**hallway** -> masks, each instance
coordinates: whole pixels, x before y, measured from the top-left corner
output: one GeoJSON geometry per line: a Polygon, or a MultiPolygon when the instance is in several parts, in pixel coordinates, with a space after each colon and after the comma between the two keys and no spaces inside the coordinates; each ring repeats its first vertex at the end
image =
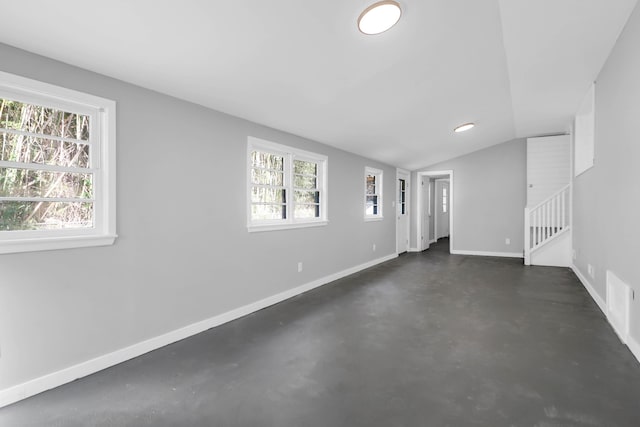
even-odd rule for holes
{"type": "Polygon", "coordinates": [[[640,419],[640,366],[626,347],[622,345],[600,311],[569,268],[525,267],[519,259],[448,255],[448,239],[443,239],[423,253],[411,253],[214,329],[0,410],[0,426],[271,426],[276,427],[382,426],[637,426],[640,419]]]}

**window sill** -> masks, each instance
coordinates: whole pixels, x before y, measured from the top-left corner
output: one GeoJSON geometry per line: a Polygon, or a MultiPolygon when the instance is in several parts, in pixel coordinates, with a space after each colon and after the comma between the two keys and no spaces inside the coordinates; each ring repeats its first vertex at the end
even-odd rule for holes
{"type": "Polygon", "coordinates": [[[381,216],[377,216],[375,217],[365,217],[364,220],[365,222],[382,221],[384,218],[381,216]]]}
{"type": "Polygon", "coordinates": [[[35,238],[7,240],[0,240],[0,254],[4,254],[43,251],[65,249],[112,245],[117,237],[117,235],[91,235],[89,236],[73,236],[57,237],[35,238]]]}
{"type": "Polygon", "coordinates": [[[318,221],[303,223],[276,224],[262,225],[251,225],[247,226],[248,232],[252,233],[257,232],[274,231],[278,230],[293,229],[306,228],[324,226],[328,225],[328,220],[324,221],[318,221]]]}

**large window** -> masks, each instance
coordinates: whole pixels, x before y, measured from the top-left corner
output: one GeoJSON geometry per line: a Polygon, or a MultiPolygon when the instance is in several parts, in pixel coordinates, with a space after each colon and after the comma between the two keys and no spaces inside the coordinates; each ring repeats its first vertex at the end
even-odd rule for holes
{"type": "Polygon", "coordinates": [[[365,170],[365,193],[364,197],[365,203],[365,220],[379,220],[383,218],[382,204],[383,196],[382,192],[383,188],[383,172],[377,169],[366,167],[365,170]]]}
{"type": "Polygon", "coordinates": [[[0,72],[0,253],[18,252],[113,244],[115,236],[115,103],[112,101],[0,72]]]}
{"type": "Polygon", "coordinates": [[[255,138],[248,137],[248,231],[263,231],[287,228],[323,225],[327,223],[327,198],[326,183],[327,157],[255,138]]]}

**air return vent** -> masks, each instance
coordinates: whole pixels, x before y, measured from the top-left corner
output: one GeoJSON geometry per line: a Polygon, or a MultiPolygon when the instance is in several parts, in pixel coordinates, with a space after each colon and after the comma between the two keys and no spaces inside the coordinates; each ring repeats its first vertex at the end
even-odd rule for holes
{"type": "Polygon", "coordinates": [[[607,270],[606,277],[606,290],[607,316],[609,321],[620,338],[623,343],[627,343],[629,331],[629,316],[631,296],[631,287],[625,283],[609,270],[607,270]]]}

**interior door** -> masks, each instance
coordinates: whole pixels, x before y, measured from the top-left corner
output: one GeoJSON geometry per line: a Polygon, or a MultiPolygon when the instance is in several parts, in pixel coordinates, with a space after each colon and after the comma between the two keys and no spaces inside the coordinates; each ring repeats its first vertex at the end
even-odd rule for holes
{"type": "Polygon", "coordinates": [[[448,180],[436,180],[436,203],[435,205],[437,217],[436,222],[437,223],[436,230],[436,239],[449,236],[449,211],[450,197],[449,184],[448,180]]]}
{"type": "Polygon", "coordinates": [[[398,196],[397,205],[397,252],[402,253],[407,252],[409,246],[408,235],[409,218],[408,205],[408,174],[398,172],[397,189],[397,198],[398,196]]]}
{"type": "Polygon", "coordinates": [[[432,212],[431,208],[432,202],[431,181],[425,177],[421,177],[421,202],[422,206],[420,207],[421,211],[421,237],[420,235],[421,243],[420,249],[425,250],[429,248],[430,244],[430,221],[432,218],[432,212]]]}

